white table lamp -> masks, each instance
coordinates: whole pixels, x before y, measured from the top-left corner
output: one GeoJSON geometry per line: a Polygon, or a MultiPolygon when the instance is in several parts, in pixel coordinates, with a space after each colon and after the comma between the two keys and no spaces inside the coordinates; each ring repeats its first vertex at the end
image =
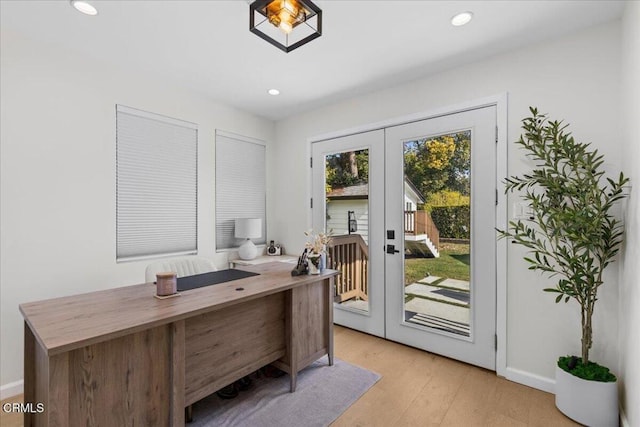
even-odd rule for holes
{"type": "Polygon", "coordinates": [[[258,238],[262,236],[262,219],[258,218],[240,218],[235,220],[235,237],[245,239],[247,240],[239,247],[239,257],[244,260],[250,260],[255,258],[257,254],[257,248],[250,238],[258,238]]]}

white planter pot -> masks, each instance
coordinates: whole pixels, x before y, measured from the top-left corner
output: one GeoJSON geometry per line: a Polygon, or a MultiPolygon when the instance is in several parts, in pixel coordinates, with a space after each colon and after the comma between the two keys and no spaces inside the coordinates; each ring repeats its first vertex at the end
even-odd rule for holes
{"type": "Polygon", "coordinates": [[[619,423],[618,410],[618,393],[617,382],[603,382],[584,380],[573,375],[556,366],[555,402],[558,409],[567,416],[575,421],[590,427],[618,427],[619,423]]]}

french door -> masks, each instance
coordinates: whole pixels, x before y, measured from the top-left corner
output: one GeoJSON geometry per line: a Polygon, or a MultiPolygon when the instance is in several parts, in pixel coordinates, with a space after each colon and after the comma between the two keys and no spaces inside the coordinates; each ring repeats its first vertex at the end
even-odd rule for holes
{"type": "Polygon", "coordinates": [[[329,249],[329,267],[340,270],[341,274],[336,278],[336,293],[334,301],[334,322],[374,335],[384,337],[385,317],[384,266],[383,237],[380,231],[384,228],[384,130],[378,130],[314,143],[312,147],[313,169],[312,175],[313,187],[313,228],[330,234],[332,238],[329,249]]]}
{"type": "Polygon", "coordinates": [[[490,369],[495,369],[496,265],[495,259],[496,237],[495,233],[496,201],[496,107],[485,107],[386,129],[385,213],[387,230],[397,230],[395,239],[387,239],[385,245],[392,245],[400,252],[386,251],[385,289],[386,293],[386,336],[390,339],[490,369]],[[412,189],[405,181],[409,177],[425,180],[427,185],[412,184],[430,195],[426,201],[427,210],[408,210],[406,205],[412,189]]]}
{"type": "Polygon", "coordinates": [[[313,228],[334,232],[330,250],[330,266],[342,271],[336,282],[334,321],[339,324],[489,369],[495,369],[496,266],[496,205],[496,107],[490,106],[436,117],[374,131],[313,143],[313,228]]]}

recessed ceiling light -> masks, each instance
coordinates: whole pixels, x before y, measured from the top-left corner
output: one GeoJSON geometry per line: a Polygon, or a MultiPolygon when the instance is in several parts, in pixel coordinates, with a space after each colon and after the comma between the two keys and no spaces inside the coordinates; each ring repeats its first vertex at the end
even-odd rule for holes
{"type": "Polygon", "coordinates": [[[280,94],[280,91],[277,89],[270,89],[269,88],[268,93],[271,95],[275,96],[280,94]]]}
{"type": "Polygon", "coordinates": [[[466,11],[468,12],[463,12],[456,15],[452,17],[451,22],[452,25],[457,26],[462,26],[468,23],[472,20],[473,16],[472,12],[466,11]]]}
{"type": "Polygon", "coordinates": [[[98,14],[98,12],[96,8],[92,5],[86,1],[78,0],[70,0],[71,5],[77,10],[84,14],[93,16],[98,14]]]}

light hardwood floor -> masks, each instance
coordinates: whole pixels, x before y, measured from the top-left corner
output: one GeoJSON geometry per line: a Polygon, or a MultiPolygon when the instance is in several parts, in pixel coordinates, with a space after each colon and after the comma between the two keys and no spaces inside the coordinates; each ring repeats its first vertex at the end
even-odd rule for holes
{"type": "Polygon", "coordinates": [[[555,407],[553,395],[502,379],[493,372],[345,328],[335,327],[335,341],[336,357],[381,374],[382,378],[331,425],[335,427],[372,426],[465,426],[506,426],[513,427],[526,426],[555,427],[579,425],[562,415],[555,407]]]}
{"type": "MultiPolygon", "coordinates": [[[[338,358],[379,373],[383,377],[331,425],[335,427],[374,426],[457,426],[504,426],[515,427],[524,426],[557,427],[578,425],[564,416],[555,408],[553,395],[511,382],[498,377],[492,372],[389,341],[337,326],[335,330],[335,351],[338,358]]],[[[22,427],[21,415],[1,413],[0,423],[2,427],[22,427]]],[[[2,402],[21,401],[22,395],[2,402]]]]}

